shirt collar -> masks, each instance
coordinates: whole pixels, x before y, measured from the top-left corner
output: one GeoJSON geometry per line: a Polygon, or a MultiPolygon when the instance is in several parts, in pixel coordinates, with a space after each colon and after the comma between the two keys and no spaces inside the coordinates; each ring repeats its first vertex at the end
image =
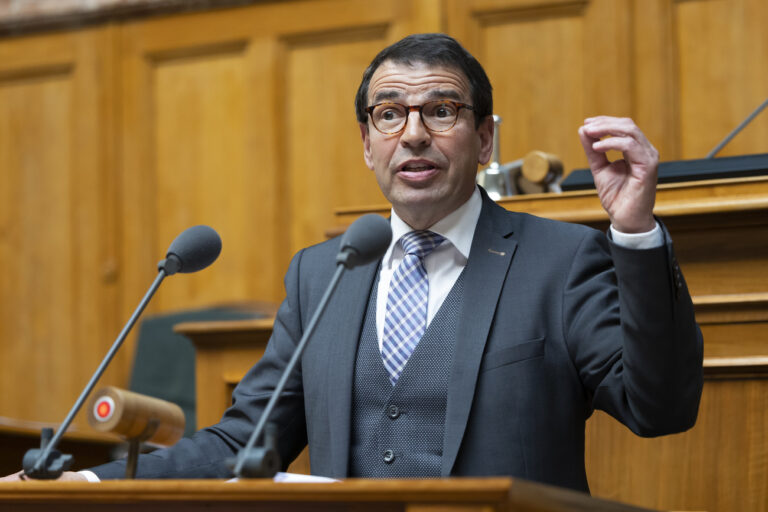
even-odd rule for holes
{"type": "MultiPolygon", "coordinates": [[[[427,229],[441,235],[447,239],[459,253],[465,264],[469,255],[476,225],[482,208],[482,201],[479,189],[476,185],[473,193],[469,199],[454,211],[427,229]]],[[[383,258],[382,265],[391,267],[394,250],[401,237],[414,229],[402,220],[392,208],[391,215],[392,240],[388,249],[383,258]]]]}

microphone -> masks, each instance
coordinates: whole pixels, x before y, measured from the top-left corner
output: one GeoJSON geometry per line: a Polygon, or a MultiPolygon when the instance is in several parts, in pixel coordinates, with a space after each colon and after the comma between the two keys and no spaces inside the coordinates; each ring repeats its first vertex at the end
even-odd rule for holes
{"type": "Polygon", "coordinates": [[[347,269],[376,260],[385,253],[391,241],[392,235],[390,223],[380,215],[368,214],[357,219],[345,232],[342,236],[340,244],[340,250],[336,260],[338,264],[343,264],[347,269]]]}
{"type": "Polygon", "coordinates": [[[385,253],[392,239],[392,233],[389,221],[378,215],[368,214],[357,219],[341,237],[339,253],[336,258],[337,268],[294,352],[284,370],[253,432],[245,446],[240,450],[237,456],[226,461],[237,478],[272,478],[280,468],[280,459],[277,449],[277,427],[273,424],[266,424],[281,395],[288,380],[304,350],[342,275],[345,270],[377,260],[385,253]],[[266,429],[264,447],[254,448],[256,442],[266,429]]]}
{"type": "Polygon", "coordinates": [[[186,273],[198,271],[210,265],[218,256],[221,250],[221,240],[214,230],[206,226],[194,226],[184,231],[173,241],[166,254],[166,258],[158,263],[158,275],[113,344],[57,431],[54,436],[52,429],[42,429],[40,449],[28,449],[23,458],[23,469],[26,476],[37,479],[56,479],[72,465],[73,457],[54,450],[59,441],[112,359],[165,277],[179,272],[186,273]]]}
{"type": "Polygon", "coordinates": [[[172,275],[178,272],[185,273],[193,273],[205,268],[215,261],[221,252],[221,239],[214,229],[204,225],[199,225],[188,228],[174,239],[167,252],[166,259],[162,260],[158,266],[165,271],[166,275],[172,275]]]}

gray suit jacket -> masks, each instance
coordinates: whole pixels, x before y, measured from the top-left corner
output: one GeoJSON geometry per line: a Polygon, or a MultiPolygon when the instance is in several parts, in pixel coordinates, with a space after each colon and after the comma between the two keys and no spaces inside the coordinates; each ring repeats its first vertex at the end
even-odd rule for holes
{"type": "MultiPolygon", "coordinates": [[[[442,463],[443,476],[508,475],[588,491],[584,462],[584,424],[596,407],[607,412],[640,436],[654,436],[686,430],[695,423],[702,386],[702,339],[694,318],[691,301],[665,230],[666,245],[652,250],[630,250],[611,244],[602,233],[589,228],[506,211],[483,194],[483,204],[465,273],[465,295],[449,383],[442,463]]],[[[339,478],[348,476],[351,417],[351,394],[356,350],[368,299],[375,281],[378,262],[346,271],[272,418],[280,425],[279,449],[286,465],[309,443],[312,473],[339,478]]],[[[222,460],[244,444],[333,274],[339,241],[335,239],[300,251],[293,259],[285,279],[287,297],[278,311],[271,340],[263,359],[250,370],[233,393],[233,405],[218,424],[201,431],[172,448],[141,457],[139,477],[229,477],[222,460]]],[[[122,478],[123,465],[115,462],[93,469],[102,478],[122,478]]]]}

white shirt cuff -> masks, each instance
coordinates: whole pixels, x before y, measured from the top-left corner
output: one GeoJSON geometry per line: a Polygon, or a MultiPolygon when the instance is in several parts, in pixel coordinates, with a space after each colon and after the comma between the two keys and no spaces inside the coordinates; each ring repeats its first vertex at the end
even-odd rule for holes
{"type": "Polygon", "coordinates": [[[96,474],[91,471],[86,470],[82,470],[77,472],[86,478],[88,482],[96,483],[101,482],[99,478],[96,474]]]}
{"type": "Polygon", "coordinates": [[[663,245],[663,233],[657,221],[653,230],[643,233],[624,233],[617,230],[611,225],[610,230],[613,242],[620,246],[631,249],[650,249],[659,247],[663,245]]]}

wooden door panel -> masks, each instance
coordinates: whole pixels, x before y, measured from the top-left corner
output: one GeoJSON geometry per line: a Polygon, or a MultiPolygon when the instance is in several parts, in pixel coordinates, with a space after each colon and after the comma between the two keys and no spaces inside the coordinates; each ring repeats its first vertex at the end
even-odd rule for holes
{"type": "Polygon", "coordinates": [[[137,21],[120,27],[123,80],[121,100],[123,258],[127,261],[124,305],[140,294],[173,236],[190,224],[209,223],[223,236],[222,259],[207,271],[166,284],[151,308],[162,311],[241,299],[279,300],[283,297],[282,277],[292,254],[304,246],[324,240],[335,208],[384,202],[371,173],[364,165],[359,131],[354,115],[353,98],[364,68],[381,47],[415,29],[436,30],[435,2],[417,3],[395,0],[377,3],[377,9],[362,9],[360,3],[347,0],[264,3],[248,7],[137,21]]]}
{"type": "MultiPolygon", "coordinates": [[[[113,169],[105,166],[111,149],[107,84],[110,62],[108,30],[103,29],[0,41],[0,251],[2,317],[0,325],[0,416],[46,421],[61,421],[115,336],[115,292],[117,264],[114,245],[114,216],[110,211],[114,195],[113,169]]],[[[106,379],[121,377],[119,365],[106,379]]]]}
{"type": "Polygon", "coordinates": [[[447,22],[448,32],[459,38],[484,66],[494,88],[494,113],[502,117],[500,145],[503,162],[521,158],[531,150],[538,149],[557,154],[562,160],[566,170],[586,167],[586,161],[576,131],[586,117],[596,115],[628,116],[632,106],[630,47],[631,41],[629,6],[628,2],[612,0],[572,1],[489,0],[477,2],[453,0],[449,4],[447,22]]]}
{"type": "MultiPolygon", "coordinates": [[[[678,0],[673,3],[673,9],[679,80],[681,158],[702,158],[749,114],[768,97],[768,69],[764,64],[768,59],[768,40],[765,36],[764,28],[768,22],[768,4],[760,0],[678,0]]],[[[768,152],[768,113],[762,113],[718,155],[722,156],[768,152]]]]}

